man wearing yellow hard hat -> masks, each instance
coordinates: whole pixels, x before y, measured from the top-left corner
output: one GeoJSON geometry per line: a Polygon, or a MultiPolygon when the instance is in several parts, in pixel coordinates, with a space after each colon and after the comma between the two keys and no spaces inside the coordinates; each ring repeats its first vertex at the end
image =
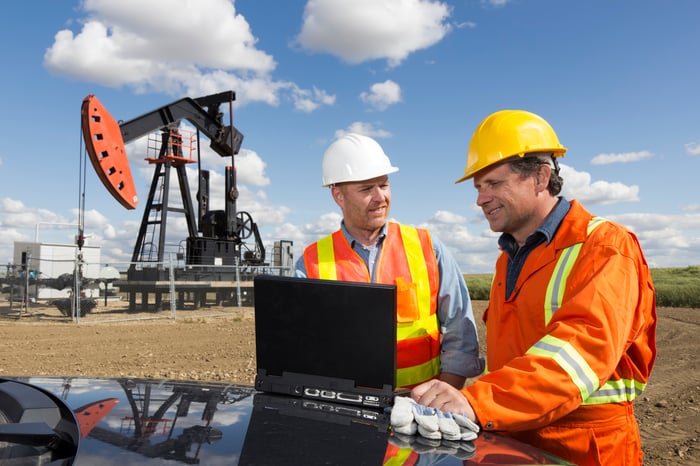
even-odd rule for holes
{"type": "Polygon", "coordinates": [[[641,440],[632,405],[647,384],[656,356],[655,328],[656,324],[655,292],[647,263],[635,235],[623,226],[590,213],[576,200],[569,201],[559,194],[563,183],[557,159],[567,152],[550,125],[540,116],[523,110],[502,110],[489,115],[475,130],[469,146],[464,174],[457,182],[472,179],[477,192],[476,201],[493,231],[502,233],[497,243],[502,251],[497,260],[488,305],[483,317],[486,324],[487,366],[485,373],[461,391],[435,380],[416,386],[411,395],[418,403],[467,415],[486,431],[501,431],[579,465],[617,465],[642,464],[641,440]]]}

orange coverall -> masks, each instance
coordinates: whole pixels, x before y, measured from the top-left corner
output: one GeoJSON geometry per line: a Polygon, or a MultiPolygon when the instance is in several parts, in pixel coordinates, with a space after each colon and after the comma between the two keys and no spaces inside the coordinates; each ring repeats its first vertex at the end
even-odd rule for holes
{"type": "Polygon", "coordinates": [[[505,297],[507,256],[504,252],[498,258],[488,307],[483,316],[486,323],[487,373],[461,391],[472,405],[484,431],[506,431],[513,437],[580,465],[642,464],[642,454],[638,427],[632,408],[633,400],[641,394],[648,380],[656,355],[655,329],[656,325],[655,293],[649,270],[635,235],[619,225],[609,221],[598,222],[576,201],[571,201],[571,207],[551,241],[537,246],[526,259],[511,296],[505,297]]]}

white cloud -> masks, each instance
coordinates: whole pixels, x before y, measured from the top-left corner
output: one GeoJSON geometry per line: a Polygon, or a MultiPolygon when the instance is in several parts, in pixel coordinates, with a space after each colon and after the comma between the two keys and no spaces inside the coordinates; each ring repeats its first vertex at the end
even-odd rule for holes
{"type": "Polygon", "coordinates": [[[390,132],[376,127],[371,123],[365,122],[361,122],[357,121],[352,123],[348,126],[346,130],[339,130],[335,132],[335,137],[338,138],[342,136],[347,133],[356,133],[375,138],[388,138],[392,136],[390,132]]]}
{"type": "MultiPolygon", "coordinates": [[[[140,69],[142,63],[164,63],[172,66],[176,69],[193,64],[201,68],[218,69],[232,69],[259,74],[267,74],[277,66],[273,58],[255,47],[257,40],[253,35],[245,18],[236,12],[233,2],[225,0],[199,0],[195,2],[184,0],[125,0],[118,2],[107,0],[85,0],[83,7],[90,18],[85,24],[82,32],[74,37],[69,30],[60,31],[61,37],[47,52],[46,59],[49,65],[62,63],[57,59],[69,53],[82,52],[90,54],[102,51],[104,61],[115,58],[119,60],[117,64],[133,70],[140,69]]],[[[119,73],[120,79],[128,78],[127,74],[119,73]]]]}
{"type": "Polygon", "coordinates": [[[693,143],[689,143],[685,145],[686,151],[691,155],[700,155],[700,143],[695,142],[693,143]]]}
{"type": "Polygon", "coordinates": [[[437,223],[449,225],[454,224],[460,224],[465,223],[466,219],[465,217],[448,211],[444,211],[440,210],[435,212],[429,221],[432,223],[437,223]]]}
{"type": "MultiPolygon", "coordinates": [[[[640,213],[621,214],[606,217],[627,227],[638,237],[644,253],[651,267],[675,267],[679,266],[679,258],[683,258],[680,263],[700,263],[700,258],[697,252],[700,247],[700,214],[666,215],[640,213]]],[[[464,273],[491,273],[499,254],[497,239],[500,234],[484,229],[477,236],[468,228],[466,219],[457,214],[438,210],[428,221],[416,226],[428,229],[448,247],[458,262],[464,273]]]]}
{"type": "Polygon", "coordinates": [[[335,96],[328,93],[315,87],[311,90],[305,90],[294,86],[292,94],[295,104],[295,108],[300,111],[307,113],[311,112],[321,105],[333,105],[335,102],[335,96]]]}
{"type": "Polygon", "coordinates": [[[488,5],[495,7],[502,7],[506,5],[506,4],[510,2],[510,0],[481,0],[482,5],[483,4],[488,5]]]}
{"type": "Polygon", "coordinates": [[[576,198],[585,204],[609,204],[617,202],[639,202],[639,187],[635,185],[629,186],[619,182],[597,181],[592,181],[590,173],[579,171],[561,163],[561,175],[564,180],[564,185],[561,194],[570,199],[576,198]]]}
{"type": "MultiPolygon", "coordinates": [[[[257,152],[245,148],[241,148],[238,154],[234,156],[234,165],[236,169],[236,184],[243,184],[251,186],[260,187],[269,186],[271,182],[265,171],[267,164],[260,156],[257,152]]],[[[208,142],[203,139],[201,143],[202,146],[200,150],[202,168],[210,170],[210,183],[212,187],[220,185],[225,187],[225,182],[223,178],[225,175],[225,168],[232,165],[231,157],[222,157],[217,154],[208,146],[208,142]]],[[[188,179],[197,181],[197,170],[193,165],[192,170],[188,169],[188,179]]]]}
{"type": "Polygon", "coordinates": [[[235,157],[235,161],[237,172],[237,180],[241,183],[253,186],[267,186],[270,184],[270,180],[265,173],[265,168],[267,165],[257,153],[251,150],[242,149],[239,154],[235,157]]]}
{"type": "Polygon", "coordinates": [[[489,272],[493,269],[498,253],[496,234],[489,232],[476,236],[467,226],[465,218],[457,214],[446,211],[437,211],[430,220],[416,226],[428,229],[432,236],[443,242],[453,255],[464,273],[484,273],[489,272]]]}
{"type": "Polygon", "coordinates": [[[49,210],[45,209],[26,206],[23,201],[5,197],[0,200],[0,219],[1,217],[0,226],[16,228],[30,228],[34,230],[41,227],[41,225],[49,225],[53,224],[62,227],[68,225],[78,224],[76,219],[68,219],[49,210]]]}
{"type": "Polygon", "coordinates": [[[303,28],[297,39],[298,43],[308,50],[326,52],[335,55],[348,62],[354,64],[369,60],[380,59],[387,59],[390,66],[397,66],[413,52],[430,47],[443,39],[451,27],[446,21],[451,13],[451,7],[446,3],[430,0],[357,0],[350,2],[343,0],[309,0],[305,7],[303,28]]]}
{"type": "Polygon", "coordinates": [[[608,217],[626,226],[637,235],[646,257],[651,267],[679,267],[679,259],[682,258],[681,263],[698,264],[700,260],[697,256],[697,252],[700,247],[700,214],[674,214],[670,215],[650,214],[622,214],[608,217]]]}
{"type": "Polygon", "coordinates": [[[10,264],[13,256],[14,242],[18,241],[22,242],[46,239],[47,230],[54,230],[54,237],[60,237],[62,242],[73,243],[77,229],[77,218],[67,218],[46,209],[27,206],[23,201],[5,197],[0,200],[0,236],[4,239],[0,244],[0,264],[10,264]]]}
{"type": "Polygon", "coordinates": [[[455,24],[455,27],[459,29],[463,29],[465,28],[472,29],[477,27],[477,23],[470,21],[467,21],[455,24]]]}
{"type": "Polygon", "coordinates": [[[275,227],[271,235],[272,238],[284,238],[293,241],[293,253],[295,261],[302,256],[304,247],[331,233],[339,228],[342,217],[339,211],[335,211],[320,215],[315,222],[311,223],[301,224],[282,223],[275,227]]]}
{"type": "Polygon", "coordinates": [[[604,165],[614,163],[623,163],[634,162],[654,156],[650,151],[638,151],[640,152],[616,153],[605,153],[597,155],[591,160],[591,164],[596,165],[604,165]]]}
{"type": "Polygon", "coordinates": [[[371,86],[369,92],[362,92],[360,96],[361,100],[370,106],[372,109],[381,111],[386,110],[389,106],[397,103],[401,101],[401,89],[398,84],[391,80],[387,80],[381,83],[376,83],[371,86]]]}
{"type": "Polygon", "coordinates": [[[636,231],[650,230],[663,231],[672,228],[681,231],[693,231],[700,230],[700,213],[673,214],[628,213],[609,217],[627,226],[636,231]]]}
{"type": "Polygon", "coordinates": [[[240,106],[255,100],[276,106],[282,98],[293,102],[296,108],[308,112],[324,105],[332,105],[334,97],[320,89],[305,90],[290,82],[274,80],[271,76],[278,64],[271,55],[257,48],[258,39],[254,36],[245,17],[237,13],[232,0],[201,0],[194,2],[187,0],[127,0],[116,2],[109,0],[87,0],[81,4],[86,16],[82,21],[82,28],[78,33],[66,28],[55,34],[54,42],[44,55],[44,65],[51,73],[110,87],[128,86],[138,93],[160,92],[172,95],[206,95],[229,89],[237,89],[241,98],[237,101],[240,106]]]}

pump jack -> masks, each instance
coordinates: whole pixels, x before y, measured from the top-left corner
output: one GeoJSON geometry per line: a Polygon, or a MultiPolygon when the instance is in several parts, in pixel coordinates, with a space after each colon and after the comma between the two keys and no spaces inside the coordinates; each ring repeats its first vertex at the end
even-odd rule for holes
{"type": "Polygon", "coordinates": [[[239,152],[243,136],[233,125],[232,109],[235,94],[232,90],[197,98],[183,98],[130,120],[118,123],[93,94],[84,97],[81,110],[81,127],[87,153],[96,172],[104,185],[116,200],[127,209],[136,209],[138,200],[124,144],[160,130],[161,141],[158,156],[147,159],[155,169],[126,281],[118,286],[129,293],[131,310],[135,310],[135,294],[141,291],[146,308],[149,292],[156,292],[156,307],[160,305],[163,281],[168,279],[168,269],[159,265],[165,261],[166,227],[169,212],[184,213],[188,230],[185,253],[178,252],[178,258],[184,256],[185,266],[176,270],[176,279],[193,283],[191,289],[180,287],[186,292],[195,291],[197,305],[206,300],[206,289],[224,293],[230,293],[231,283],[238,276],[234,269],[219,266],[245,265],[254,266],[265,265],[265,250],[256,224],[248,212],[237,210],[238,193],[234,157],[239,152]],[[210,139],[210,146],[218,156],[231,158],[231,164],[225,168],[225,199],[224,210],[209,210],[209,171],[202,169],[198,150],[196,161],[182,153],[183,136],[179,129],[180,120],[188,120],[197,130],[197,144],[200,132],[210,139]],[[194,211],[186,171],[186,164],[198,162],[198,212],[194,211]],[[183,207],[173,207],[170,203],[170,173],[173,168],[176,172],[183,207]],[[228,101],[229,125],[224,124],[220,106],[228,101]],[[252,235],[255,242],[252,248],[244,241],[252,235]],[[207,279],[215,282],[204,283],[207,279]]]}
{"type": "Polygon", "coordinates": [[[265,258],[265,252],[257,226],[247,212],[237,210],[238,191],[236,185],[234,157],[239,151],[243,136],[232,124],[232,103],[236,99],[233,90],[198,98],[184,98],[125,122],[117,123],[93,94],[83,100],[81,115],[83,136],[91,162],[102,182],[115,199],[128,209],[135,209],[138,201],[124,144],[160,129],[162,139],[159,156],[147,160],[156,167],[132,258],[132,263],[164,262],[166,224],[169,212],[182,212],[185,216],[189,234],[186,241],[185,265],[232,265],[236,264],[263,265],[265,258]],[[187,119],[210,140],[210,146],[220,157],[231,157],[231,165],[226,167],[225,209],[221,211],[209,211],[209,170],[199,170],[198,209],[197,219],[194,211],[185,166],[193,160],[182,155],[182,136],[178,129],[179,120],[187,119]],[[182,209],[169,206],[170,169],[176,170],[182,201],[182,209]],[[145,241],[149,227],[159,230],[157,245],[150,245],[145,241]],[[230,124],[225,126],[219,108],[226,101],[229,105],[230,124]],[[255,248],[247,248],[243,241],[253,234],[255,238],[255,248]]]}

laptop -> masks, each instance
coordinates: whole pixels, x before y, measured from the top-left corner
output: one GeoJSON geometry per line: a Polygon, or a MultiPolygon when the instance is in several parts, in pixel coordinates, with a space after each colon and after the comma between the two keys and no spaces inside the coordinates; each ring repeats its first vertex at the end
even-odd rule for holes
{"type": "Polygon", "coordinates": [[[392,406],[396,381],[396,290],[394,285],[287,277],[268,275],[257,275],[254,279],[255,325],[256,339],[256,388],[261,391],[291,395],[312,400],[333,402],[373,408],[392,406]]]}

